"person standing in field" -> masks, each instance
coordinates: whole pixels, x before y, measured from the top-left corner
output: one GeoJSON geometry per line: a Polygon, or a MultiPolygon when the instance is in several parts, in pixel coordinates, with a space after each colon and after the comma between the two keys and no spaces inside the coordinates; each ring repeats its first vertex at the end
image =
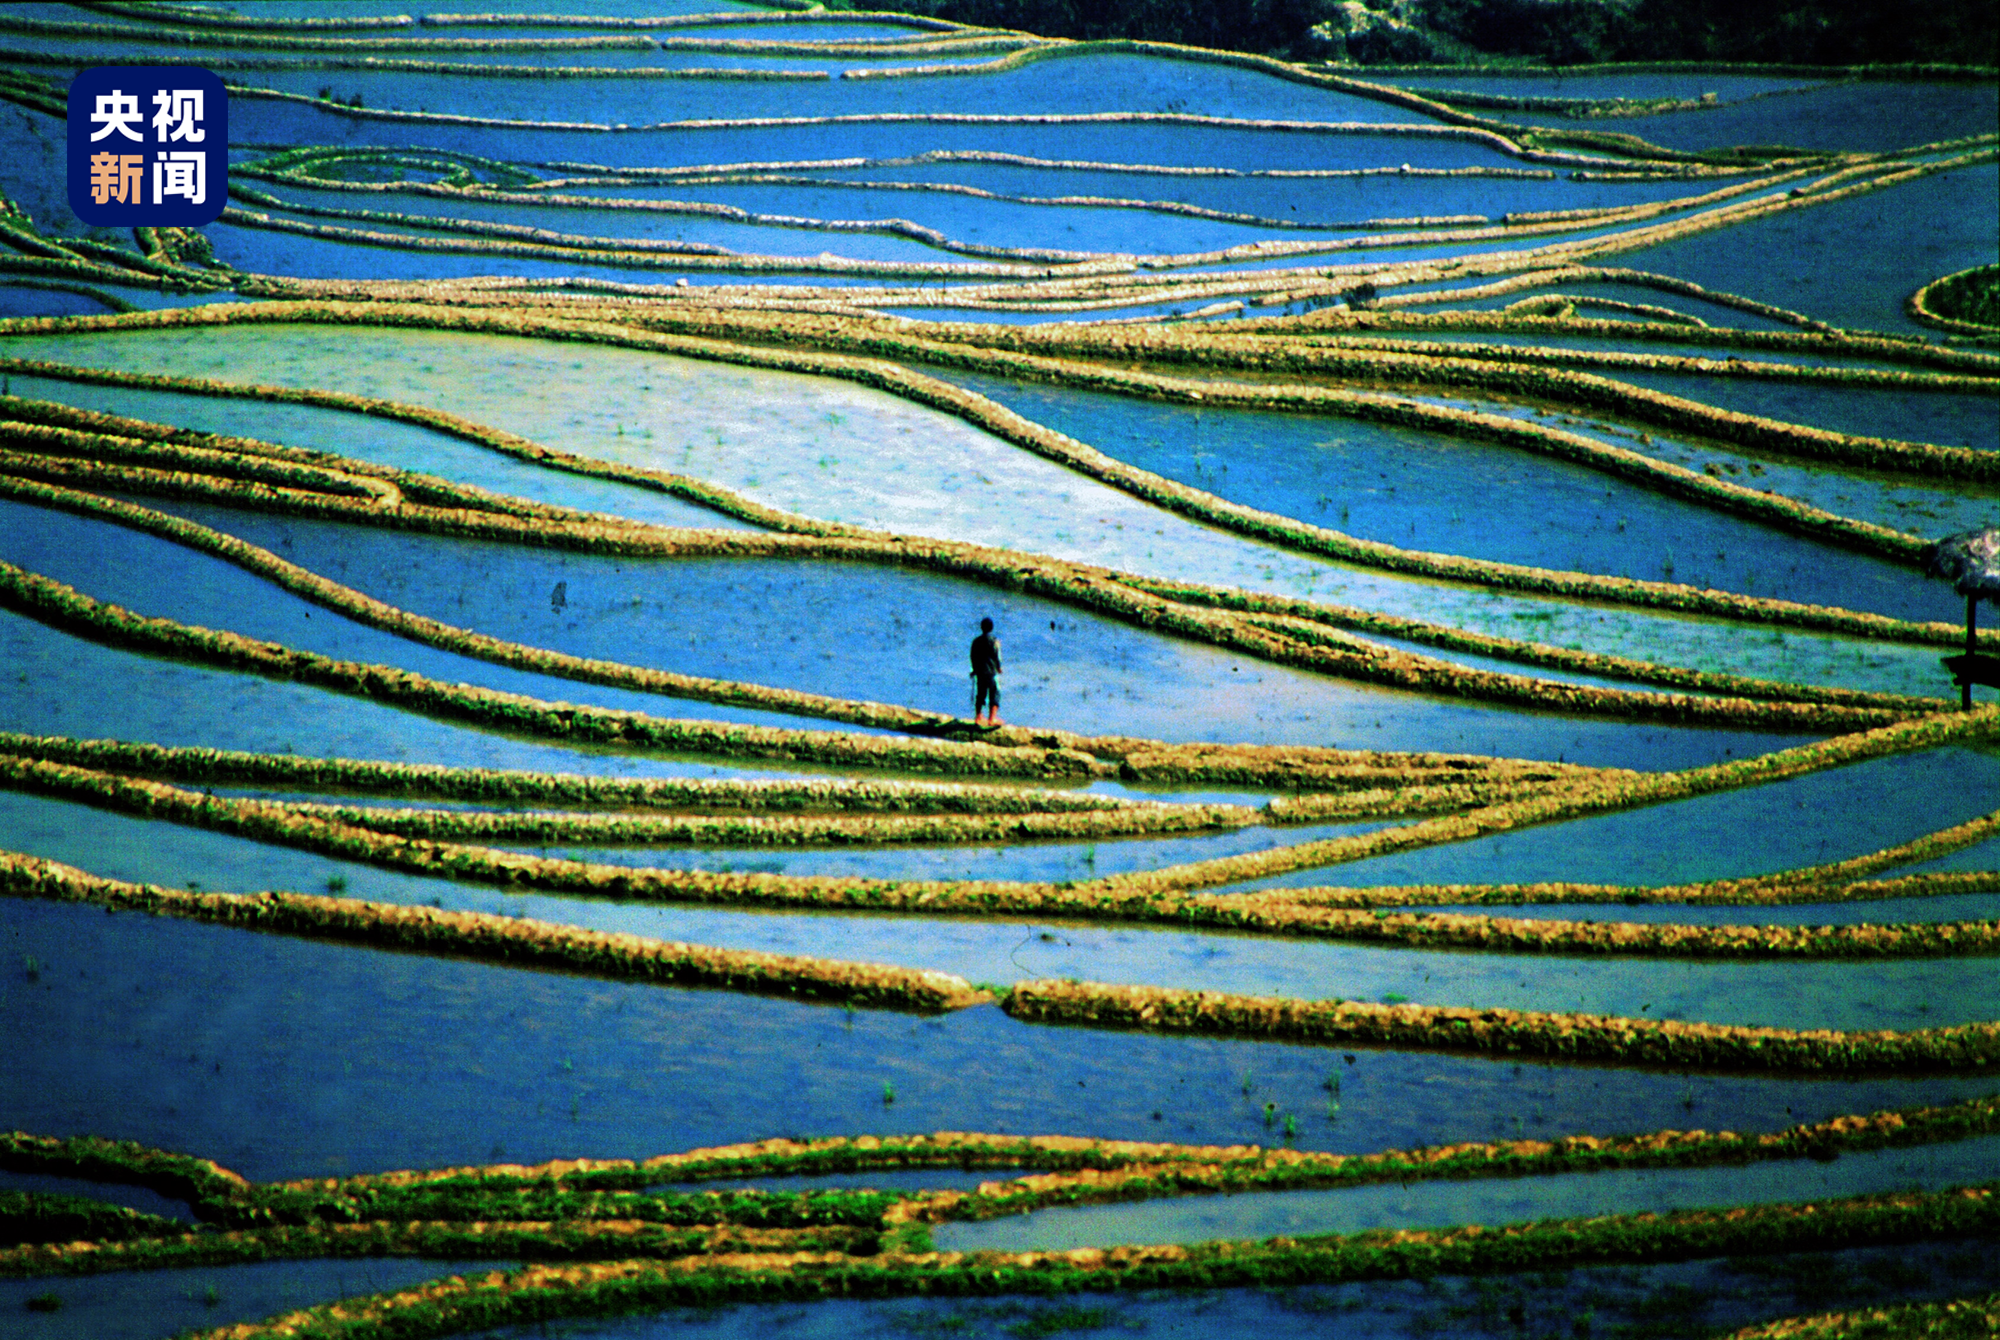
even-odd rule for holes
{"type": "Polygon", "coordinates": [[[972,677],[976,680],[975,699],[975,722],[997,726],[1001,724],[998,714],[1000,695],[996,680],[1002,671],[999,639],[993,635],[994,624],[992,618],[983,618],[980,624],[981,634],[972,641],[970,652],[972,677]],[[990,703],[991,721],[985,720],[990,703]]]}

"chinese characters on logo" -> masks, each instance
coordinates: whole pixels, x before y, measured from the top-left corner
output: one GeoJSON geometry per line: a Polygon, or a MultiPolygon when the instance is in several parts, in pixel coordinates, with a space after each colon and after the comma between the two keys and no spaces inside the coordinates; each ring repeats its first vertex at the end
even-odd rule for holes
{"type": "Polygon", "coordinates": [[[217,76],[195,67],[99,67],[79,74],[70,93],[70,190],[72,209],[87,224],[197,226],[214,220],[220,213],[226,191],[226,95],[217,76]]]}

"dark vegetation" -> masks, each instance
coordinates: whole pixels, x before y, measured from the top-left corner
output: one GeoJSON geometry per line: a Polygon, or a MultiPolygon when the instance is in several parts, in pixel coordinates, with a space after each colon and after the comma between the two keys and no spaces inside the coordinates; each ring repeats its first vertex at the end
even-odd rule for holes
{"type": "Polygon", "coordinates": [[[877,7],[1077,39],[1144,39],[1315,60],[1349,60],[1372,63],[1518,58],[1551,64],[1683,60],[1845,65],[1931,62],[1989,66],[2000,60],[2000,9],[1986,0],[1941,0],[1918,6],[1887,5],[1878,0],[1245,0],[1131,0],[1111,6],[1091,0],[888,0],[877,7]]]}
{"type": "Polygon", "coordinates": [[[1929,306],[1940,316],[1981,325],[2000,327],[2000,266],[1991,266],[1969,271],[1938,284],[1929,294],[1929,306]]]}
{"type": "Polygon", "coordinates": [[[169,1220],[84,1197],[58,1194],[0,1191],[0,1249],[26,1243],[65,1242],[80,1240],[121,1240],[181,1232],[182,1226],[169,1220]]]}

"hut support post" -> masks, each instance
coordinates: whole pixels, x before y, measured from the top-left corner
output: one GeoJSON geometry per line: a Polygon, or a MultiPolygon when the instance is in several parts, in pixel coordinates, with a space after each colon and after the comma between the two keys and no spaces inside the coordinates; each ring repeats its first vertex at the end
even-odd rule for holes
{"type": "MultiPolygon", "coordinates": [[[[1966,636],[1966,653],[1971,656],[1976,650],[1976,610],[1977,596],[1968,594],[1966,608],[1967,613],[1966,636]]],[[[1962,685],[1962,710],[1970,710],[1972,706],[1972,682],[1969,674],[1962,685]]]]}

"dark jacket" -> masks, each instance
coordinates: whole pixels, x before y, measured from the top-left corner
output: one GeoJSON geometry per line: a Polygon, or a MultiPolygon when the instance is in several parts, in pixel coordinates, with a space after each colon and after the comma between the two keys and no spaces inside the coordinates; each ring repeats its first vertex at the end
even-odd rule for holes
{"type": "Polygon", "coordinates": [[[991,678],[1001,674],[1001,655],[999,639],[991,634],[983,633],[972,641],[970,652],[972,672],[984,678],[991,678]]]}

